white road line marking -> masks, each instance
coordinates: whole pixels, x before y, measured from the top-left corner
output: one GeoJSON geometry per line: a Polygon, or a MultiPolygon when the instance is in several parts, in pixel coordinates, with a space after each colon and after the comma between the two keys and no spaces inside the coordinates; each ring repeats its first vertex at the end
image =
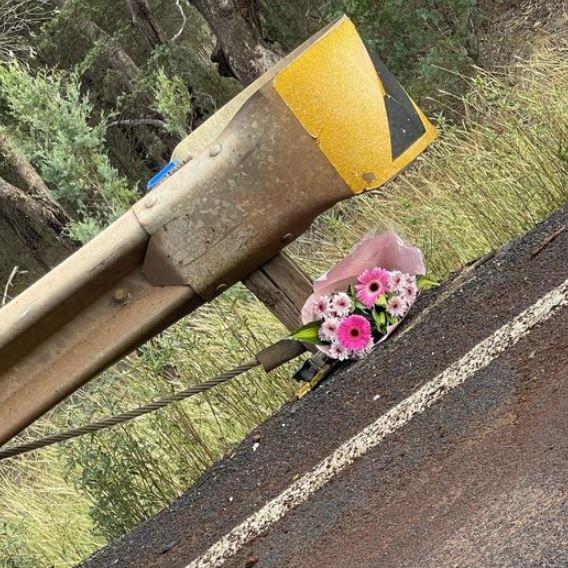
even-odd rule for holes
{"type": "Polygon", "coordinates": [[[568,304],[568,279],[547,294],[526,310],[473,348],[461,358],[361,431],[339,447],[311,470],[214,544],[200,557],[192,561],[186,568],[212,568],[221,566],[227,559],[233,556],[245,545],[281,519],[289,512],[303,503],[356,460],[381,443],[386,437],[407,424],[416,416],[422,413],[480,370],[486,367],[501,354],[529,333],[533,327],[547,320],[560,309],[568,304]]]}

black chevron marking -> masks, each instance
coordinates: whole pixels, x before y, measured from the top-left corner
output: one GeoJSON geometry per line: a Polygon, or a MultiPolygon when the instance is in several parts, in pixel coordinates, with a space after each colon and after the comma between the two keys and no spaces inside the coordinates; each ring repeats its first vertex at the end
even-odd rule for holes
{"type": "Polygon", "coordinates": [[[392,156],[393,161],[405,151],[425,133],[425,128],[408,95],[382,61],[377,55],[368,50],[371,59],[387,94],[385,98],[385,103],[391,140],[392,156]]]}

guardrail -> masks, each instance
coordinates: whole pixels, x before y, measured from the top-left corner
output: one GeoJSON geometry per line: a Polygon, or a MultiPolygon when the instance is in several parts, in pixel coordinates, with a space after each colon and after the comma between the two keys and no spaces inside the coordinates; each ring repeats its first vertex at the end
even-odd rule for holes
{"type": "Polygon", "coordinates": [[[309,281],[279,252],[307,229],[315,217],[338,202],[383,184],[407,166],[437,136],[434,128],[379,60],[370,56],[352,24],[345,16],[322,30],[244,90],[178,146],[171,159],[177,165],[158,179],[152,190],[125,215],[0,311],[0,443],[5,443],[52,406],[140,344],[241,280],[288,326],[295,326],[298,310],[309,291],[309,281]]]}

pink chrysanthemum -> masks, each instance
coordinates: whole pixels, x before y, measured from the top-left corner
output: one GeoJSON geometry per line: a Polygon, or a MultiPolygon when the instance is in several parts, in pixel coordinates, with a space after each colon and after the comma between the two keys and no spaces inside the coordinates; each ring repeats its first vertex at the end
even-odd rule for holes
{"type": "Polygon", "coordinates": [[[400,294],[402,298],[409,305],[411,305],[415,302],[417,294],[417,288],[416,283],[410,282],[403,285],[400,290],[400,294]]]}
{"type": "Polygon", "coordinates": [[[330,298],[326,295],[320,297],[313,307],[313,314],[315,319],[319,320],[323,319],[327,312],[329,308],[329,302],[330,298]]]}
{"type": "Polygon", "coordinates": [[[357,279],[358,283],[356,286],[356,298],[367,307],[372,307],[377,299],[388,290],[389,274],[386,270],[379,268],[374,268],[372,269],[363,271],[357,279]]]}
{"type": "Polygon", "coordinates": [[[406,283],[406,275],[400,271],[393,271],[389,273],[388,290],[391,292],[398,292],[402,286],[406,283]]]}
{"type": "Polygon", "coordinates": [[[394,296],[387,302],[387,310],[389,314],[396,317],[403,317],[408,309],[408,305],[405,300],[398,296],[394,296]]]}
{"type": "Polygon", "coordinates": [[[351,354],[349,350],[342,345],[335,341],[329,348],[328,353],[331,358],[338,360],[343,361],[349,358],[351,354]]]}
{"type": "Polygon", "coordinates": [[[334,341],[336,337],[339,323],[340,320],[332,317],[333,318],[326,318],[322,323],[319,329],[319,337],[324,341],[334,341]]]}
{"type": "Polygon", "coordinates": [[[404,285],[407,286],[416,286],[416,276],[413,274],[404,274],[404,285]]]}
{"type": "Polygon", "coordinates": [[[368,320],[362,316],[358,315],[351,315],[342,319],[339,324],[337,331],[337,338],[339,343],[344,347],[353,351],[358,351],[365,348],[368,344],[370,339],[372,339],[371,330],[371,326],[368,320]]]}
{"type": "Polygon", "coordinates": [[[333,295],[330,304],[331,309],[338,317],[342,317],[347,316],[351,312],[353,307],[351,297],[350,299],[349,295],[343,292],[338,292],[333,295]]]}

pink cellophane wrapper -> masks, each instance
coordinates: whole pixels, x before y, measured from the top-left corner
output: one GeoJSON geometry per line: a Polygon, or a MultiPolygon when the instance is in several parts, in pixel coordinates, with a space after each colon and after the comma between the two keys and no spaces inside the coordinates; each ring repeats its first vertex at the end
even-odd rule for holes
{"type": "MultiPolygon", "coordinates": [[[[426,271],[421,251],[417,248],[406,245],[402,239],[393,231],[388,231],[377,235],[367,235],[356,245],[346,257],[314,282],[312,295],[308,298],[301,311],[302,323],[306,324],[314,320],[313,313],[313,307],[320,297],[335,292],[347,290],[348,286],[356,283],[356,279],[364,270],[379,267],[389,270],[396,270],[415,275],[425,275],[426,271]]],[[[391,333],[396,326],[390,326],[387,335],[391,333]]],[[[324,346],[318,346],[322,351],[327,352],[324,346]]]]}

